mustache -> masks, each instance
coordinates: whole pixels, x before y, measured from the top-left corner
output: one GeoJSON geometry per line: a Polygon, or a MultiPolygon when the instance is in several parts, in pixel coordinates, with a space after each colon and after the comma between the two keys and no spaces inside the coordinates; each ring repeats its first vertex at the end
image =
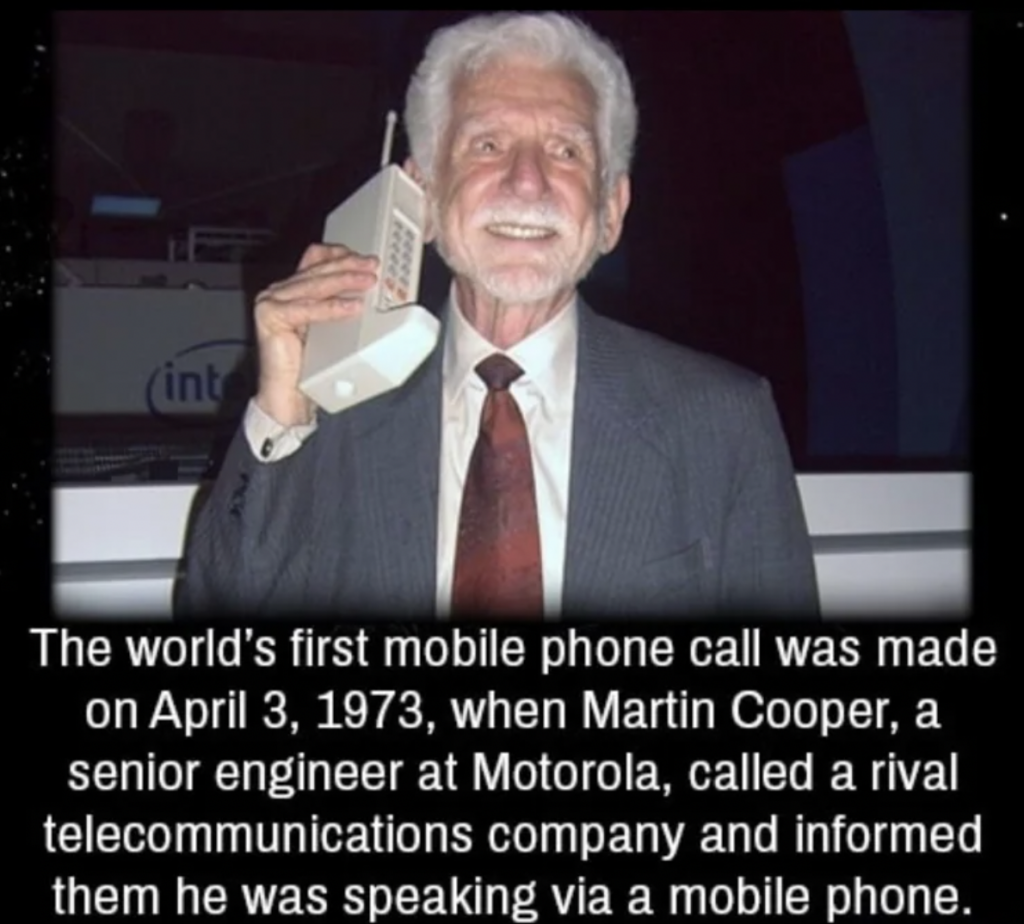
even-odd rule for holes
{"type": "Polygon", "coordinates": [[[521,203],[498,203],[481,208],[473,217],[472,226],[477,229],[494,224],[516,224],[548,228],[558,233],[568,232],[573,226],[568,217],[555,205],[540,203],[525,205],[521,203]]]}

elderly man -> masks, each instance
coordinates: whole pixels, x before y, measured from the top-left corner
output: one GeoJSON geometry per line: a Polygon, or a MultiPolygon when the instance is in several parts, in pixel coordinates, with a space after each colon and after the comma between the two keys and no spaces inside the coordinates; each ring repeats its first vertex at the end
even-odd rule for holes
{"type": "Polygon", "coordinates": [[[187,556],[185,599],[187,612],[314,613],[336,617],[539,618],[648,615],[702,616],[718,613],[808,615],[818,609],[814,565],[792,465],[767,383],[747,372],[598,316],[577,296],[577,285],[599,257],[617,246],[630,200],[629,166],[638,122],[629,75],[613,49],[578,21],[552,14],[481,16],[435,34],[409,88],[405,121],[412,153],[405,169],[425,188],[432,216],[430,234],[454,276],[438,349],[402,388],[334,416],[319,416],[297,386],[307,325],[361,312],[365,293],[376,283],[377,259],[339,246],[310,246],[294,275],[259,295],[255,311],[261,366],[258,392],[198,522],[187,556]]]}

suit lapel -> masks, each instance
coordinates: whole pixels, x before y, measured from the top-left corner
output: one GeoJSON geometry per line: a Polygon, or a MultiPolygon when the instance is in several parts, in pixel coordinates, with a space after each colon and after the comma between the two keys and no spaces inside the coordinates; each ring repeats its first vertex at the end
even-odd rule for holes
{"type": "Polygon", "coordinates": [[[653,397],[644,390],[606,322],[581,302],[579,322],[579,344],[573,432],[563,607],[568,611],[585,608],[593,601],[594,588],[612,586],[635,577],[649,543],[652,525],[663,514],[663,497],[657,488],[666,484],[667,457],[657,428],[653,397]]]}
{"type": "Polygon", "coordinates": [[[441,380],[443,334],[435,351],[403,387],[354,410],[351,438],[360,490],[355,500],[362,552],[354,559],[372,589],[370,598],[381,603],[382,611],[419,615],[435,612],[437,553],[437,508],[440,450],[441,380]]]}

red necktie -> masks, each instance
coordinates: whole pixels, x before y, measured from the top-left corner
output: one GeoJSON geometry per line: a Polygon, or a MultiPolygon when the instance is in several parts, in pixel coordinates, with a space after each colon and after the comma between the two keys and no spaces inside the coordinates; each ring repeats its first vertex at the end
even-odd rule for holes
{"type": "Polygon", "coordinates": [[[542,572],[539,531],[530,447],[523,417],[508,387],[524,373],[513,361],[497,353],[477,365],[476,371],[489,390],[483,407],[479,434],[470,460],[462,502],[452,593],[452,616],[493,615],[533,618],[543,618],[542,572]]]}

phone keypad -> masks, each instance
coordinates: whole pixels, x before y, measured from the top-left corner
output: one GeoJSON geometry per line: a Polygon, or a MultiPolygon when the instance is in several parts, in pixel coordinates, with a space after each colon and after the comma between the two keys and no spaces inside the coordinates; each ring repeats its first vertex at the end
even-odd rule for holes
{"type": "Polygon", "coordinates": [[[415,256],[416,234],[406,223],[398,219],[397,214],[392,223],[389,239],[387,243],[387,257],[384,281],[385,297],[391,306],[407,304],[410,298],[411,281],[415,256]]]}

